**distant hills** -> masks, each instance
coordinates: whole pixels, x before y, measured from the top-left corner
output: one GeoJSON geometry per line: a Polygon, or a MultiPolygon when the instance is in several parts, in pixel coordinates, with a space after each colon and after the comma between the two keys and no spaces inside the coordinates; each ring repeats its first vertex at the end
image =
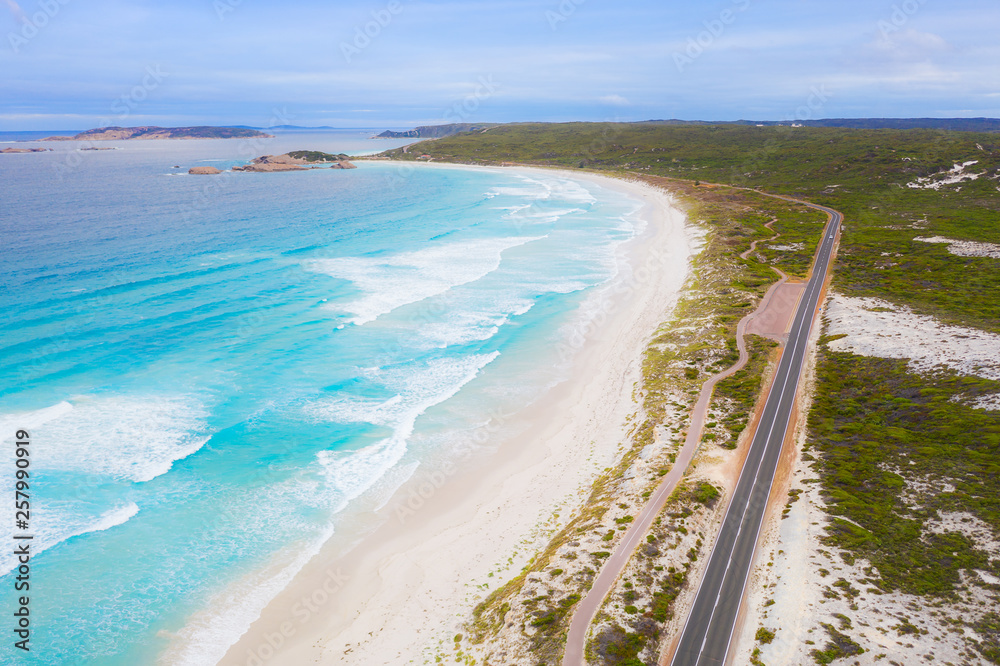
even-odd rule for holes
{"type": "Polygon", "coordinates": [[[394,131],[388,130],[376,135],[380,138],[439,138],[463,132],[470,132],[483,131],[499,125],[498,123],[484,124],[454,123],[456,124],[451,124],[428,126],[418,126],[412,130],[402,131],[394,131]]]}
{"type": "MultiPolygon", "coordinates": [[[[745,120],[729,121],[711,121],[668,119],[647,120],[623,124],[637,125],[646,124],[671,125],[708,125],[789,126],[819,127],[865,129],[930,129],[955,131],[1000,132],[1000,119],[992,118],[849,118],[837,119],[766,121],[745,120]]],[[[475,124],[462,123],[427,126],[419,126],[411,130],[401,131],[385,131],[377,135],[380,138],[440,138],[464,132],[480,132],[502,125],[501,123],[487,123],[475,124]]],[[[512,125],[521,123],[508,123],[512,125]]]]}
{"type": "Polygon", "coordinates": [[[1000,119],[992,118],[844,118],[836,119],[768,121],[756,120],[720,121],[651,120],[642,122],[661,124],[673,124],[724,125],[729,124],[746,125],[779,126],[800,125],[806,127],[821,127],[867,129],[931,129],[957,131],[991,132],[1000,131],[1000,119]]]}
{"type": "MultiPolygon", "coordinates": [[[[734,125],[771,127],[792,125],[810,127],[865,129],[920,129],[979,132],[1000,132],[1000,119],[994,118],[843,118],[833,119],[775,121],[771,120],[697,121],[670,119],[649,120],[622,124],[637,125],[647,124],[666,125],[734,125]]],[[[87,130],[72,136],[49,136],[42,141],[94,140],[222,139],[241,138],[270,138],[274,136],[256,128],[245,126],[198,126],[169,128],[153,126],[129,127],[110,126],[87,130]]],[[[441,138],[465,132],[483,132],[504,124],[500,123],[453,123],[439,125],[421,126],[402,131],[385,130],[377,138],[411,138],[418,139],[441,138]]],[[[275,130],[330,130],[339,129],[328,126],[310,127],[282,125],[266,129],[275,130]]]]}
{"type": "Polygon", "coordinates": [[[71,137],[65,136],[54,136],[43,139],[47,141],[70,140],[150,140],[173,139],[219,139],[242,138],[269,138],[273,136],[252,128],[202,126],[167,128],[152,126],[126,127],[109,126],[84,131],[71,137]]]}
{"type": "Polygon", "coordinates": [[[330,126],[309,126],[287,125],[283,125],[271,126],[265,129],[276,130],[334,130],[343,129],[330,126]]]}

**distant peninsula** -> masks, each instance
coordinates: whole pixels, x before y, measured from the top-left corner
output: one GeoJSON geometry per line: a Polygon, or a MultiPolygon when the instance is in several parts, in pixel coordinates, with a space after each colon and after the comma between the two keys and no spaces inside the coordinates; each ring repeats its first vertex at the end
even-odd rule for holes
{"type": "Polygon", "coordinates": [[[453,123],[455,124],[450,124],[430,126],[419,126],[411,130],[401,131],[395,131],[387,130],[377,135],[375,138],[439,138],[456,134],[463,132],[482,132],[498,125],[497,123],[485,124],[453,123]]]}
{"type": "Polygon", "coordinates": [[[153,126],[125,127],[110,126],[85,131],[71,137],[63,136],[53,136],[41,140],[46,141],[88,140],[94,141],[111,140],[150,140],[173,139],[222,139],[245,138],[270,138],[274,136],[254,129],[238,127],[226,127],[202,126],[167,128],[153,126]]]}

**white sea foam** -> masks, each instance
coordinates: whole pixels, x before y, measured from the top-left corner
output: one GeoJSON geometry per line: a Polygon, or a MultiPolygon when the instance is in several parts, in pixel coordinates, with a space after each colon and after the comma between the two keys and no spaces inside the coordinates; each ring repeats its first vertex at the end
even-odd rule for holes
{"type": "Polygon", "coordinates": [[[65,400],[49,407],[29,412],[0,415],[0,435],[5,443],[13,441],[17,430],[26,430],[30,433],[50,421],[64,416],[73,410],[73,405],[65,400]]]}
{"type": "MultiPolygon", "coordinates": [[[[275,554],[271,566],[246,576],[217,594],[208,604],[208,610],[201,611],[192,616],[181,630],[174,635],[170,645],[158,661],[173,666],[213,666],[222,660],[228,650],[260,616],[266,606],[320,550],[322,546],[334,533],[330,526],[316,538],[303,544],[292,545],[275,554]]],[[[340,584],[334,571],[331,575],[334,584],[340,584]]]]}
{"type": "Polygon", "coordinates": [[[586,211],[580,208],[567,208],[548,210],[540,207],[526,206],[509,207],[510,212],[504,215],[504,219],[510,220],[516,225],[547,224],[555,223],[565,216],[575,213],[581,213],[586,211]]]}
{"type": "MultiPolygon", "coordinates": [[[[301,532],[312,532],[313,536],[274,554],[269,565],[244,576],[214,595],[202,610],[189,617],[184,627],[175,634],[160,633],[171,640],[170,645],[157,662],[171,666],[212,666],[218,663],[254,622],[258,620],[266,607],[294,578],[334,534],[335,530],[331,522],[317,529],[301,525],[301,532]]],[[[275,513],[258,515],[259,523],[250,530],[266,529],[277,521],[288,524],[287,504],[317,506],[324,503],[323,489],[310,482],[303,483],[301,479],[292,479],[269,488],[270,496],[276,500],[272,506],[275,513]]],[[[377,486],[376,511],[386,504],[397,489],[410,478],[419,466],[418,462],[398,466],[372,484],[377,486]]],[[[323,583],[327,597],[313,597],[310,601],[318,607],[333,602],[338,586],[343,582],[338,569],[327,570],[323,583]]],[[[337,508],[342,508],[347,502],[341,501],[337,508]]]]}
{"type": "Polygon", "coordinates": [[[500,329],[509,319],[505,316],[492,316],[488,314],[480,313],[458,312],[445,321],[428,323],[421,326],[420,333],[424,347],[432,347],[443,348],[488,340],[498,333],[500,329]]]}
{"type": "Polygon", "coordinates": [[[487,197],[492,198],[502,195],[524,197],[536,201],[554,199],[574,203],[592,204],[598,201],[583,183],[558,177],[532,177],[519,174],[522,185],[516,186],[503,186],[492,188],[487,192],[487,197]]]}
{"type": "Polygon", "coordinates": [[[190,455],[202,447],[206,441],[204,419],[206,412],[200,402],[192,397],[120,396],[87,397],[83,396],[32,412],[3,415],[0,419],[4,432],[13,435],[15,427],[29,429],[33,448],[33,465],[36,469],[87,474],[119,480],[145,482],[169,471],[174,462],[190,455]]]}
{"type": "Polygon", "coordinates": [[[487,294],[480,293],[470,294],[468,300],[453,299],[451,306],[440,320],[424,322],[419,329],[419,339],[415,341],[417,347],[424,349],[433,348],[442,348],[488,340],[498,333],[501,327],[508,323],[511,317],[526,314],[533,306],[535,301],[524,295],[520,284],[501,292],[492,290],[487,294]]]}
{"type": "Polygon", "coordinates": [[[341,398],[314,403],[305,409],[312,417],[339,422],[365,422],[392,428],[392,435],[378,442],[356,451],[321,451],[317,455],[327,486],[338,498],[337,510],[341,509],[345,503],[357,497],[375,484],[384,474],[401,460],[407,449],[407,442],[413,432],[417,419],[428,409],[452,397],[478,374],[480,370],[499,356],[499,351],[488,354],[473,355],[462,358],[442,359],[404,370],[384,370],[382,379],[386,387],[399,392],[393,399],[380,402],[363,401],[350,398],[341,398]]]}
{"type": "Polygon", "coordinates": [[[443,293],[454,287],[476,281],[498,269],[503,251],[540,239],[535,237],[507,237],[458,242],[414,251],[374,257],[348,257],[311,261],[307,265],[310,269],[335,277],[348,280],[364,293],[362,297],[346,304],[330,305],[354,315],[351,322],[362,325],[405,305],[418,302],[443,293]]]}
{"type": "Polygon", "coordinates": [[[505,186],[492,188],[487,194],[492,198],[502,195],[528,198],[534,201],[541,200],[549,198],[552,189],[545,187],[536,181],[531,181],[534,186],[527,185],[519,187],[515,186],[505,186]]]}
{"type": "Polygon", "coordinates": [[[598,201],[584,185],[576,181],[560,179],[551,185],[553,195],[558,199],[576,203],[592,204],[598,201]]]}
{"type": "MultiPolygon", "coordinates": [[[[125,523],[139,512],[139,508],[134,502],[117,507],[95,517],[73,516],[63,509],[41,504],[36,501],[32,508],[33,539],[30,548],[33,557],[46,550],[66,540],[89,533],[104,531],[125,523]]],[[[0,575],[5,575],[18,566],[18,561],[12,550],[6,548],[0,558],[0,575]]],[[[12,528],[15,522],[11,519],[4,522],[0,538],[6,543],[12,543],[15,532],[12,528]]]]}

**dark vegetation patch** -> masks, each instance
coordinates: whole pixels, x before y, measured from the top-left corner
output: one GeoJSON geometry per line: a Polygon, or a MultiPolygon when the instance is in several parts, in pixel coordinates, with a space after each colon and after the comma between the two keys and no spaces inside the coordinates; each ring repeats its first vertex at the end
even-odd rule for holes
{"type": "Polygon", "coordinates": [[[821,346],[817,375],[817,393],[809,416],[810,450],[816,452],[825,499],[834,518],[827,530],[826,541],[855,557],[864,557],[876,567],[878,585],[884,590],[899,590],[909,594],[952,597],[959,587],[961,570],[983,569],[1000,575],[1000,560],[978,548],[966,535],[956,531],[937,533],[926,530],[926,524],[940,517],[940,512],[968,512],[1000,532],[1000,412],[969,408],[963,400],[1000,391],[998,382],[941,371],[929,377],[909,373],[905,361],[854,356],[821,346]]]}
{"type": "Polygon", "coordinates": [[[839,631],[830,624],[821,625],[826,629],[830,637],[830,641],[825,646],[823,650],[815,649],[811,651],[811,655],[817,664],[828,664],[837,659],[859,655],[865,652],[863,648],[847,635],[839,631]]]}
{"type": "Polygon", "coordinates": [[[992,663],[996,664],[1000,664],[1000,613],[995,611],[987,614],[978,621],[973,624],[973,628],[982,640],[976,644],[976,647],[983,657],[992,663]]]}
{"type": "Polygon", "coordinates": [[[346,154],[332,154],[319,151],[305,150],[293,151],[288,153],[289,156],[298,159],[302,159],[308,162],[317,162],[321,163],[336,162],[349,159],[346,154]]]}
{"type": "Polygon", "coordinates": [[[716,385],[713,400],[732,400],[730,411],[720,420],[730,436],[722,443],[723,447],[731,449],[735,448],[740,435],[746,428],[765,379],[764,375],[771,353],[777,346],[777,342],[755,335],[749,335],[745,337],[749,356],[747,364],[735,374],[722,380],[716,385]]]}

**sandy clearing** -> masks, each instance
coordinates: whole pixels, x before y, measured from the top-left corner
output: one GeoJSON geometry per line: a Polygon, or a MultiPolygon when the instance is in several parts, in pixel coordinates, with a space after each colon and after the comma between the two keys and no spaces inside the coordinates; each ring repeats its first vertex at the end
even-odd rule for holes
{"type": "Polygon", "coordinates": [[[854,298],[833,293],[826,307],[827,335],[847,335],[829,343],[831,349],[872,357],[909,359],[911,369],[918,372],[927,372],[940,365],[962,374],[1000,380],[1000,335],[972,328],[942,324],[932,317],[915,314],[908,309],[876,298],[854,298]]]}
{"type": "Polygon", "coordinates": [[[1000,244],[980,242],[956,240],[938,236],[932,237],[916,237],[912,240],[920,242],[931,243],[948,244],[948,251],[952,254],[957,256],[972,257],[984,257],[1000,259],[1000,244]]]}
{"type": "Polygon", "coordinates": [[[976,180],[989,172],[985,171],[978,173],[966,173],[964,169],[979,163],[978,159],[959,164],[955,164],[949,171],[942,171],[927,177],[919,177],[914,181],[907,183],[907,187],[914,189],[929,189],[938,190],[943,186],[957,184],[967,180],[976,180]]]}

